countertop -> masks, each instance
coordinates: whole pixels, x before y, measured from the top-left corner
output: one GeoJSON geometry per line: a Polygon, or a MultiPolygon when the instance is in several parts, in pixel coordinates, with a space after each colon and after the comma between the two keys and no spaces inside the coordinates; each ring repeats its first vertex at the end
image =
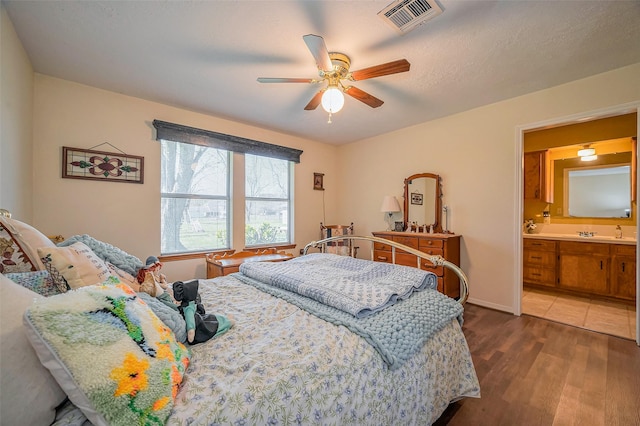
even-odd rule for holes
{"type": "Polygon", "coordinates": [[[626,245],[636,245],[636,239],[632,237],[624,237],[620,239],[610,236],[602,236],[596,235],[592,237],[582,237],[577,234],[568,234],[546,233],[535,233],[531,234],[527,233],[523,233],[523,238],[536,239],[561,240],[566,241],[588,242],[597,243],[619,244],[626,245]]]}

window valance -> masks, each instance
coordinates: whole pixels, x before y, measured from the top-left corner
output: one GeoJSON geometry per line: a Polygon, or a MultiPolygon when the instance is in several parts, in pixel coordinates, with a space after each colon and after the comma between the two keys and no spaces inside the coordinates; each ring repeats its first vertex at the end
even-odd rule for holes
{"type": "Polygon", "coordinates": [[[159,120],[154,120],[153,125],[156,129],[156,140],[167,140],[204,146],[238,152],[292,161],[296,163],[300,163],[300,155],[304,151],[259,141],[221,133],[191,127],[159,120]]]}

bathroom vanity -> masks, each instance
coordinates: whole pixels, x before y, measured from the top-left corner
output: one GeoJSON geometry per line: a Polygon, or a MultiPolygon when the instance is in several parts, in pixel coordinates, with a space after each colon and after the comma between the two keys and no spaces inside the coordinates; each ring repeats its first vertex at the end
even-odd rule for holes
{"type": "Polygon", "coordinates": [[[580,237],[576,235],[532,234],[525,234],[523,242],[523,282],[528,285],[565,290],[588,296],[592,295],[626,301],[635,301],[636,251],[636,239],[618,239],[607,237],[580,237]]]}

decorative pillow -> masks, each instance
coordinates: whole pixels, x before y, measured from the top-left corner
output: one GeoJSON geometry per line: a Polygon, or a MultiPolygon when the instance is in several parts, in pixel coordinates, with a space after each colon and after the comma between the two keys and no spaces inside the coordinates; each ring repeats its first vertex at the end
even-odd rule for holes
{"type": "Polygon", "coordinates": [[[67,396],[50,373],[41,363],[28,340],[22,322],[22,317],[26,309],[33,303],[34,299],[44,299],[43,297],[0,275],[0,387],[2,394],[0,401],[0,424],[5,425],[48,425],[52,423],[55,417],[55,409],[67,396]]]}
{"type": "Polygon", "coordinates": [[[183,343],[187,342],[187,338],[186,323],[184,319],[177,309],[173,309],[165,304],[157,298],[153,297],[148,294],[143,292],[137,294],[152,310],[166,326],[172,330],[175,336],[177,341],[183,343]]]}
{"type": "Polygon", "coordinates": [[[6,226],[4,222],[0,222],[0,273],[23,272],[34,271],[37,269],[37,265],[27,252],[28,247],[24,247],[18,235],[11,232],[11,227],[6,226]]]}
{"type": "Polygon", "coordinates": [[[77,242],[68,247],[59,247],[41,248],[37,250],[44,263],[48,263],[62,275],[71,289],[75,289],[90,285],[99,284],[103,282],[111,275],[108,267],[99,257],[94,254],[92,250],[83,243],[77,242]]]}
{"type": "MultiPolygon", "coordinates": [[[[189,353],[185,346],[175,340],[174,335],[139,297],[127,285],[119,284],[89,286],[48,298],[40,299],[25,312],[24,318],[27,334],[41,361],[51,372],[70,399],[94,425],[164,424],[171,411],[183,376],[189,362],[189,353]]],[[[114,278],[109,278],[111,282],[119,282],[114,278]]]]}
{"type": "Polygon", "coordinates": [[[44,270],[45,271],[38,271],[18,273],[7,273],[5,276],[16,283],[38,294],[46,297],[62,293],[59,289],[48,271],[44,270]]]}
{"type": "MultiPolygon", "coordinates": [[[[1,227],[7,230],[18,243],[31,262],[34,266],[34,270],[45,270],[44,266],[37,255],[37,249],[41,247],[55,247],[52,241],[39,231],[30,225],[11,218],[0,217],[0,221],[1,227]]],[[[25,271],[5,271],[8,272],[27,272],[25,271]]]]}
{"type": "Polygon", "coordinates": [[[139,269],[144,265],[142,261],[136,257],[112,245],[96,239],[86,234],[81,235],[75,235],[58,244],[59,248],[69,246],[77,242],[82,242],[92,249],[94,253],[104,261],[110,263],[135,277],[139,269]]]}

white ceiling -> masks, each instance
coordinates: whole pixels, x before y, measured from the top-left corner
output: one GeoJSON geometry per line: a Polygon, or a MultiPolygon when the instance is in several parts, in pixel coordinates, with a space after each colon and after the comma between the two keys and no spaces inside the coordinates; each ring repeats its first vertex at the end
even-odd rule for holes
{"type": "Polygon", "coordinates": [[[640,1],[438,1],[445,12],[405,35],[399,35],[376,15],[392,0],[372,1],[2,1],[37,72],[120,93],[180,107],[335,145],[351,142],[628,65],[640,62],[640,1]],[[386,102],[376,110],[350,97],[345,98],[345,107],[327,125],[327,115],[320,107],[314,111],[302,110],[320,86],[307,84],[259,84],[256,77],[317,77],[315,62],[301,37],[306,34],[322,35],[329,50],[350,55],[352,71],[403,58],[412,64],[409,72],[351,83],[386,102]]]}

